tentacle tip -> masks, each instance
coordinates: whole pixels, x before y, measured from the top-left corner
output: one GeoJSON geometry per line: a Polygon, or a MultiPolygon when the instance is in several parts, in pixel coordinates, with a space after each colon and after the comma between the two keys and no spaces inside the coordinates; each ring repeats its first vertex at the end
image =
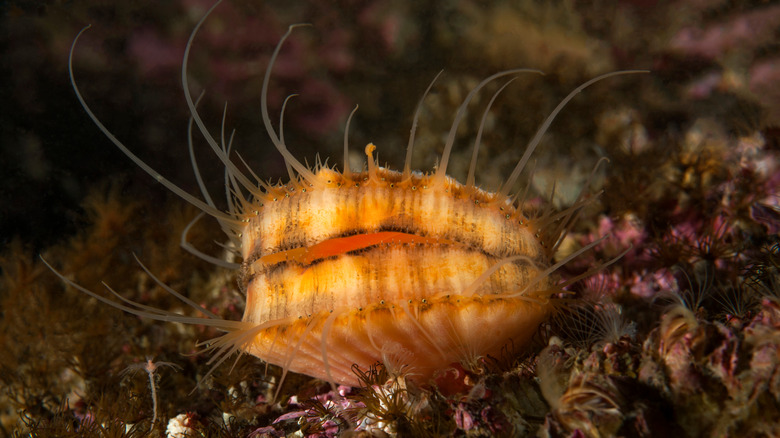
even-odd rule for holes
{"type": "Polygon", "coordinates": [[[290,32],[294,29],[300,27],[313,27],[313,23],[308,23],[304,22],[306,23],[295,23],[288,26],[288,32],[290,32]]]}
{"type": "Polygon", "coordinates": [[[369,142],[367,146],[365,148],[365,154],[366,154],[369,161],[373,161],[373,153],[376,149],[376,146],[371,142],[369,142]]]}

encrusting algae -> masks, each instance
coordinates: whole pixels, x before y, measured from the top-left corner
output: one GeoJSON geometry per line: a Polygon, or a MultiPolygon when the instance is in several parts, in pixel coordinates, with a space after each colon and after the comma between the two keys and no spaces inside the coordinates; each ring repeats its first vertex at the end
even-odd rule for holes
{"type": "MultiPolygon", "coordinates": [[[[527,345],[516,343],[432,374],[433,379],[415,377],[408,354],[389,345],[380,362],[348,369],[352,388],[281,371],[247,354],[213,368],[209,357],[194,346],[222,334],[213,327],[163,324],[122,314],[63,285],[18,239],[6,248],[2,262],[0,345],[8,353],[0,357],[4,430],[17,436],[146,436],[151,429],[155,435],[288,436],[334,436],[349,432],[406,436],[775,436],[778,432],[780,353],[780,254],[777,199],[780,176],[776,130],[764,127],[734,132],[713,113],[701,114],[669,105],[653,77],[667,74],[663,68],[630,83],[653,83],[629,90],[609,80],[604,94],[587,92],[565,110],[576,117],[557,120],[549,135],[559,141],[571,123],[579,134],[587,124],[610,163],[594,174],[593,185],[606,187],[602,196],[590,198],[551,261],[553,265],[595,241],[594,246],[560,268],[560,281],[569,281],[622,254],[620,260],[582,281],[570,284],[555,317],[535,332],[527,345]],[[157,378],[123,375],[123,369],[145,368],[148,358],[183,368],[162,370],[157,378]],[[655,114],[632,103],[635,95],[650,97],[655,114]],[[677,130],[667,130],[663,117],[673,119],[677,130]],[[589,113],[581,112],[582,101],[595,108],[589,113]]],[[[110,188],[96,189],[85,205],[88,225],[78,236],[42,252],[43,257],[75,283],[97,292],[109,283],[124,299],[194,318],[205,316],[166,291],[156,280],[181,293],[222,321],[240,321],[245,303],[234,272],[216,268],[180,249],[182,233],[199,211],[167,199],[164,205],[137,194],[134,183],[116,183],[110,188]]],[[[313,245],[301,253],[293,244],[257,256],[256,261],[284,256],[286,263],[317,264],[317,260],[359,254],[394,233],[390,252],[410,247],[409,230],[373,230],[335,250],[313,245]]],[[[190,246],[215,256],[222,253],[219,230],[207,221],[196,222],[185,235],[190,246]]],[[[482,136],[489,155],[496,155],[495,133],[506,134],[497,115],[513,100],[512,88],[525,86],[518,79],[503,92],[487,115],[498,128],[482,136]]],[[[432,89],[446,88],[425,101],[440,106],[441,115],[452,115],[464,96],[447,106],[440,97],[456,91],[449,72],[432,89]]],[[[351,173],[352,182],[365,183],[394,176],[371,159],[372,169],[351,173]]],[[[450,236],[425,236],[423,245],[450,250],[450,236]]],[[[471,149],[455,150],[450,161],[454,170],[469,160],[471,149]]],[[[546,210],[533,186],[524,198],[543,215],[546,210]]],[[[477,176],[499,159],[479,156],[477,176]]],[[[573,173],[590,174],[594,161],[585,160],[573,173]]],[[[468,132],[475,135],[482,109],[476,118],[470,114],[468,132]]],[[[596,32],[587,25],[568,36],[578,38],[596,32]]],[[[423,109],[418,138],[430,129],[423,109]]],[[[360,111],[351,124],[361,139],[360,111]]],[[[484,94],[491,96],[499,87],[487,85],[484,94]]],[[[322,357],[318,341],[310,357],[322,357]]],[[[547,140],[538,151],[556,150],[547,140]]],[[[544,158],[535,169],[544,178],[544,158]]],[[[297,182],[295,195],[300,195],[305,179],[297,182]]],[[[390,143],[376,141],[382,154],[390,143]]],[[[294,100],[286,112],[294,119],[294,100]]]]}

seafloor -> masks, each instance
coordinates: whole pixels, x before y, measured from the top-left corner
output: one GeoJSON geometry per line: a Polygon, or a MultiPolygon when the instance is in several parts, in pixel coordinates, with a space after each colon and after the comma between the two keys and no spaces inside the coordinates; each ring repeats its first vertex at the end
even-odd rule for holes
{"type": "MultiPolygon", "coordinates": [[[[469,90],[483,78],[507,68],[533,67],[547,74],[520,76],[500,95],[488,116],[477,171],[479,185],[493,191],[505,179],[543,119],[569,91],[602,72],[646,68],[650,73],[613,77],[594,85],[573,100],[555,120],[536,153],[529,199],[561,207],[570,204],[600,157],[607,157],[590,190],[595,194],[561,249],[561,257],[604,235],[609,238],[562,269],[565,280],[626,252],[618,261],[571,287],[570,306],[538,331],[535,343],[520,354],[486,358],[468,369],[454,367],[431,384],[419,385],[387,374],[381,365],[362,372],[363,386],[333,390],[326,382],[290,374],[279,389],[281,371],[247,355],[227,362],[206,378],[209,358],[195,345],[218,334],[211,328],[159,323],[120,313],[63,284],[38,258],[39,253],[72,280],[91,290],[105,291],[104,282],[126,297],[152,307],[182,312],[186,307],[156,284],[134,259],[134,254],[163,282],[226,319],[241,319],[243,299],[232,273],[199,260],[179,248],[181,231],[198,212],[160,187],[111,145],[82,111],[69,84],[66,60],[73,37],[88,23],[74,58],[75,79],[95,113],[133,151],[191,194],[198,191],[187,153],[187,116],[178,73],[189,32],[211,3],[207,0],[42,2],[18,0],[0,4],[0,155],[0,238],[0,436],[338,436],[541,436],[545,437],[656,436],[773,437],[780,433],[780,5],[758,0],[581,2],[573,1],[376,1],[223,2],[195,39],[189,73],[194,94],[206,89],[199,108],[215,136],[227,101],[226,136],[235,128],[235,147],[256,173],[274,180],[285,177],[284,162],[267,138],[259,116],[260,85],[270,53],[289,23],[312,23],[294,32],[276,67],[269,102],[275,118],[286,95],[299,93],[286,110],[285,137],[295,157],[313,164],[318,156],[340,164],[344,119],[355,104],[361,105],[351,125],[352,168],[364,165],[360,146],[374,141],[381,161],[401,168],[413,111],[429,81],[444,68],[421,113],[413,164],[420,170],[433,169],[456,109],[469,90]]],[[[460,126],[450,172],[463,181],[484,106],[501,83],[485,87],[460,126]]],[[[222,237],[216,224],[202,220],[190,234],[189,241],[209,254],[219,254],[222,237]]],[[[200,143],[201,169],[213,193],[221,189],[222,171],[200,143]]]]}

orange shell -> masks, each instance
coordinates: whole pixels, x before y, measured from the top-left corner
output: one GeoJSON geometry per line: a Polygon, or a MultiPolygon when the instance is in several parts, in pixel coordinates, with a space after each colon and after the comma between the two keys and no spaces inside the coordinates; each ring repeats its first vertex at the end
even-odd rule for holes
{"type": "Polygon", "coordinates": [[[550,312],[550,280],[541,273],[547,266],[547,258],[533,230],[521,223],[523,216],[506,202],[494,202],[492,195],[448,179],[444,185],[433,184],[428,176],[415,176],[402,182],[402,173],[374,167],[370,172],[355,174],[348,178],[327,168],[315,173],[324,188],[293,191],[262,206],[249,220],[242,235],[243,264],[242,277],[248,295],[243,321],[265,327],[244,348],[247,352],[289,370],[345,384],[358,384],[351,365],[356,364],[364,369],[377,362],[388,362],[388,357],[402,357],[400,364],[385,363],[391,367],[402,367],[413,376],[424,380],[454,363],[470,362],[487,355],[497,356],[508,343],[519,346],[527,342],[550,312]],[[404,242],[391,240],[335,254],[331,253],[308,263],[298,258],[275,258],[267,264],[268,256],[350,236],[366,236],[389,231],[412,237],[404,242]],[[496,266],[494,274],[479,278],[496,266]],[[522,256],[503,264],[508,257],[522,256]],[[421,243],[410,243],[416,236],[421,243]]]}

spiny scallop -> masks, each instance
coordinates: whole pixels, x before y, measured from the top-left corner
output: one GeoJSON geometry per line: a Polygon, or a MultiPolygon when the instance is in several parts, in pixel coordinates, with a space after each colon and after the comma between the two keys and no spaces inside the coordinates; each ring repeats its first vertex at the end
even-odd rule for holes
{"type": "Polygon", "coordinates": [[[583,84],[562,101],[541,126],[510,176],[495,194],[474,187],[477,140],[466,185],[445,175],[457,127],[474,95],[492,80],[534,70],[508,70],[486,78],[468,94],[455,116],[438,168],[429,174],[410,170],[414,134],[412,130],[403,171],[379,167],[373,156],[376,146],[366,146],[367,170],[353,173],[346,164],[342,172],[319,164],[312,170],[294,158],[272,124],[267,107],[268,86],[274,62],[293,25],[277,45],[265,74],[261,97],[262,118],[268,135],[285,160],[291,179],[287,184],[270,185],[253,174],[249,178],[231,161],[229,147],[214,139],[199,116],[187,83],[187,61],[195,34],[218,2],[204,15],[191,34],[183,59],[182,84],[192,120],[225,167],[230,193],[227,211],[219,211],[198,175],[203,200],[185,192],[141,160],[108,131],[88,107],[73,78],[72,57],[80,32],[70,49],[69,70],[75,94],[96,125],[126,155],[167,188],[217,220],[243,261],[239,266],[204,254],[185,242],[182,247],[196,255],[223,266],[240,269],[240,285],[247,295],[246,307],[242,321],[223,320],[166,286],[167,290],[208,317],[190,317],[126,301],[123,305],[76,285],[59,274],[64,281],[107,304],[133,314],[159,320],[214,326],[227,333],[205,344],[215,368],[234,352],[250,353],[282,368],[339,383],[357,385],[353,364],[364,369],[378,361],[423,382],[457,362],[472,364],[480,357],[498,354],[506,345],[525,345],[555,307],[555,298],[566,284],[556,280],[555,270],[599,242],[595,242],[555,263],[552,258],[585,201],[583,195],[569,208],[561,212],[547,210],[534,217],[526,217],[519,202],[508,194],[554,117],[571,98],[593,82],[622,72],[606,74],[583,84]]]}

